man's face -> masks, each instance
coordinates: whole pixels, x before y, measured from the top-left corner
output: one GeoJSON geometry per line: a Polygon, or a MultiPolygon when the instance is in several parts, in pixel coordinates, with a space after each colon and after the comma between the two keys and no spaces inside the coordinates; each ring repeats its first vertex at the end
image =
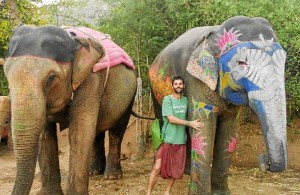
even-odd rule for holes
{"type": "Polygon", "coordinates": [[[182,93],[183,89],[184,89],[184,85],[182,80],[178,79],[179,80],[175,80],[173,84],[173,89],[175,93],[182,93]]]}

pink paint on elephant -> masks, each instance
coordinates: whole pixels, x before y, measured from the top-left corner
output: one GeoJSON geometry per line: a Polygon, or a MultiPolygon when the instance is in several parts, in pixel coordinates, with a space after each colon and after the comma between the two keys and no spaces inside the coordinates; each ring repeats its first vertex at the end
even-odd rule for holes
{"type": "Polygon", "coordinates": [[[87,38],[89,37],[98,40],[103,45],[105,49],[107,54],[99,61],[95,64],[93,68],[93,72],[96,72],[100,70],[104,69],[108,67],[112,67],[121,63],[125,64],[128,68],[135,69],[135,67],[131,59],[125,51],[111,40],[109,35],[84,27],[63,27],[66,31],[71,32],[76,34],[76,36],[87,38]]]}
{"type": "Polygon", "coordinates": [[[203,155],[205,158],[205,152],[203,148],[203,147],[207,145],[208,144],[204,142],[205,138],[205,137],[196,136],[192,136],[192,150],[193,150],[198,154],[203,155]]]}
{"type": "Polygon", "coordinates": [[[228,146],[227,150],[229,153],[233,153],[236,147],[237,141],[237,139],[233,137],[231,137],[231,142],[230,140],[228,146]]]}

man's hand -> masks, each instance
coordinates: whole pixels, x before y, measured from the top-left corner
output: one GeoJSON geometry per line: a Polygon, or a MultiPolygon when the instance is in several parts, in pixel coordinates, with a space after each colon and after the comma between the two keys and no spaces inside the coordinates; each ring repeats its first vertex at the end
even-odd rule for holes
{"type": "Polygon", "coordinates": [[[197,130],[199,130],[204,127],[204,123],[200,122],[200,119],[196,119],[198,120],[190,121],[188,122],[188,126],[189,126],[197,130]]]}

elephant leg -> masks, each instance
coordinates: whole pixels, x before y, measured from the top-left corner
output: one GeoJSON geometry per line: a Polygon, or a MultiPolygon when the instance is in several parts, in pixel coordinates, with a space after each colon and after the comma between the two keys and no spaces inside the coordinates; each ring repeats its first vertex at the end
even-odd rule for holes
{"type": "Polygon", "coordinates": [[[191,171],[191,138],[189,129],[187,127],[186,131],[187,135],[186,148],[186,161],[184,173],[190,175],[191,171]]]}
{"type": "Polygon", "coordinates": [[[70,123],[69,128],[70,155],[69,162],[69,177],[67,193],[72,195],[74,194],[79,195],[84,194],[88,194],[89,174],[90,161],[93,145],[95,139],[96,133],[96,128],[99,110],[100,103],[99,92],[99,87],[100,85],[96,74],[91,74],[74,93],[74,98],[72,102],[72,105],[69,110],[70,115],[69,118],[70,123]]]}
{"type": "Polygon", "coordinates": [[[58,149],[57,135],[56,128],[56,124],[54,123],[48,123],[46,126],[45,130],[40,136],[40,146],[38,158],[39,165],[41,172],[41,188],[38,194],[63,194],[60,183],[61,183],[61,178],[59,166],[58,149]]]}
{"type": "Polygon", "coordinates": [[[118,121],[117,126],[109,131],[109,151],[108,153],[106,167],[104,175],[106,179],[117,179],[122,178],[122,171],[120,163],[121,145],[122,141],[130,116],[130,111],[132,107],[133,102],[132,102],[120,120],[118,121]]]}
{"type": "Polygon", "coordinates": [[[237,132],[239,125],[237,117],[237,113],[223,119],[219,120],[218,123],[215,141],[214,147],[214,151],[212,169],[212,190],[214,194],[229,194],[228,181],[229,169],[231,164],[231,160],[237,141],[237,132]]]}
{"type": "Polygon", "coordinates": [[[199,116],[200,114],[200,121],[204,123],[204,128],[198,131],[190,128],[191,144],[191,168],[189,190],[188,194],[200,194],[211,195],[211,171],[210,173],[211,168],[210,166],[212,161],[213,147],[215,134],[216,130],[216,123],[217,115],[214,113],[210,113],[208,116],[204,111],[200,111],[199,116]]]}
{"type": "Polygon", "coordinates": [[[91,162],[90,173],[90,175],[96,175],[103,174],[105,170],[106,165],[105,146],[104,144],[105,140],[105,132],[100,132],[102,133],[97,134],[94,142],[93,149],[93,154],[91,162]]]}

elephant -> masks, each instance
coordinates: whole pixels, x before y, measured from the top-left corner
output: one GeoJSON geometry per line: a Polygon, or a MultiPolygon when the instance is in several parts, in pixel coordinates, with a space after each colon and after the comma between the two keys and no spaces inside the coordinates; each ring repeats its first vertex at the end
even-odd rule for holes
{"type": "Polygon", "coordinates": [[[10,98],[7,96],[0,96],[0,143],[2,139],[8,139],[8,124],[10,112],[10,98]]]}
{"type": "Polygon", "coordinates": [[[149,69],[149,74],[152,90],[156,118],[162,118],[161,103],[164,96],[172,93],[171,77],[175,75],[181,75],[185,80],[185,87],[184,94],[188,99],[188,109],[187,120],[199,120],[204,123],[204,128],[199,131],[191,128],[187,129],[188,137],[187,144],[188,150],[186,172],[190,173],[189,194],[229,194],[228,181],[229,170],[233,153],[237,142],[241,108],[249,106],[259,118],[266,146],[266,153],[259,155],[261,170],[267,170],[273,172],[281,172],[287,168],[286,106],[284,74],[286,53],[278,42],[273,29],[266,19],[259,17],[251,18],[244,16],[235,16],[220,24],[222,25],[198,27],[190,29],[168,45],[159,53],[149,69]]]}
{"type": "Polygon", "coordinates": [[[29,194],[34,177],[36,162],[38,161],[41,174],[41,183],[40,194],[63,194],[59,165],[57,133],[57,123],[61,130],[69,127],[69,142],[70,146],[69,171],[66,194],[88,194],[89,173],[103,173],[107,179],[117,179],[122,177],[122,172],[120,161],[121,142],[126,129],[131,113],[137,86],[137,76],[132,62],[122,48],[117,48],[108,35],[83,27],[60,27],[48,25],[37,27],[24,25],[16,28],[10,41],[8,55],[4,65],[4,71],[7,78],[10,92],[12,116],[11,121],[14,150],[16,157],[16,178],[12,194],[29,194]],[[105,155],[104,139],[106,130],[109,130],[109,147],[107,159],[105,155]],[[110,58],[109,49],[119,52],[110,58]],[[103,41],[111,41],[108,50],[103,41]],[[115,66],[110,67],[107,63],[115,61],[115,66]],[[94,71],[96,64],[103,68],[94,71]],[[106,64],[100,63],[106,58],[106,64]],[[98,40],[100,35],[104,38],[98,40]]]}

